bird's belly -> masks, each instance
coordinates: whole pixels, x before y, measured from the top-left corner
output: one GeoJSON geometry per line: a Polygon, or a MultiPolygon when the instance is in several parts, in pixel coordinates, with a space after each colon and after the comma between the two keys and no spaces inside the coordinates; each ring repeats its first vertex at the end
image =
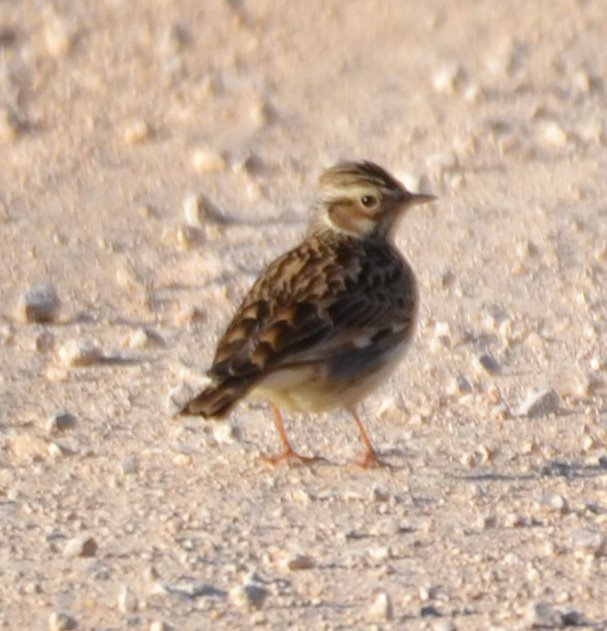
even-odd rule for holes
{"type": "Polygon", "coordinates": [[[320,412],[339,407],[351,407],[363,399],[388,379],[401,360],[408,346],[408,340],[403,340],[392,349],[376,357],[359,357],[353,354],[351,360],[346,356],[337,365],[323,364],[314,364],[281,369],[270,374],[261,381],[248,395],[252,399],[270,401],[282,409],[303,412],[320,412]]]}

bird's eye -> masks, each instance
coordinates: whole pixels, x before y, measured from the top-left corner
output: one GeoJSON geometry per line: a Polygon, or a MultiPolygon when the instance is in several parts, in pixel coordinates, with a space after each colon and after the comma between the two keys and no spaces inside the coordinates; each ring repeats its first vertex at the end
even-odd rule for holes
{"type": "Polygon", "coordinates": [[[378,202],[378,200],[375,196],[371,195],[363,195],[360,200],[363,206],[367,208],[372,208],[376,206],[378,202]]]}

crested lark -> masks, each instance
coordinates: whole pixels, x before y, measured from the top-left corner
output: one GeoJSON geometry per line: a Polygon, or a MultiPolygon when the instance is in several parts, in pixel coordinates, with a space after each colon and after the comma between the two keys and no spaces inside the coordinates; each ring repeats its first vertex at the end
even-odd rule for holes
{"type": "Polygon", "coordinates": [[[212,383],[185,405],[181,413],[213,418],[225,417],[242,398],[250,397],[270,402],[283,450],[278,455],[266,458],[273,463],[286,458],[307,462],[313,460],[294,451],[287,437],[279,408],[301,411],[319,412],[341,406],[350,411],[357,425],[366,452],[360,464],[365,467],[381,464],[355,408],[356,404],[387,379],[399,362],[414,332],[418,303],[417,285],[412,269],[393,244],[398,219],[412,206],[432,201],[434,196],[412,193],[385,170],[371,161],[339,163],[321,174],[316,217],[302,243],[271,263],[260,276],[244,299],[218,345],[213,363],[208,373],[212,383]]]}

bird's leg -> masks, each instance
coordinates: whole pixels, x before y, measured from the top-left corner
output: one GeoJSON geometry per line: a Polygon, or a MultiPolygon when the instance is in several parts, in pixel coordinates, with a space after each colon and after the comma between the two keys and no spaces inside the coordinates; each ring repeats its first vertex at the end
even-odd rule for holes
{"type": "Polygon", "coordinates": [[[272,464],[276,464],[284,460],[290,461],[294,460],[305,464],[309,464],[317,461],[318,457],[312,457],[302,456],[293,449],[289,441],[283,422],[281,413],[277,406],[272,403],[270,403],[273,412],[274,420],[279,436],[281,443],[283,447],[283,451],[276,455],[272,456],[264,455],[263,459],[272,464]]]}
{"type": "Polygon", "coordinates": [[[366,450],[364,458],[358,463],[360,467],[364,468],[390,466],[379,459],[373,447],[369,437],[359,416],[354,408],[349,408],[349,411],[352,415],[357,425],[361,440],[365,446],[366,450]]]}

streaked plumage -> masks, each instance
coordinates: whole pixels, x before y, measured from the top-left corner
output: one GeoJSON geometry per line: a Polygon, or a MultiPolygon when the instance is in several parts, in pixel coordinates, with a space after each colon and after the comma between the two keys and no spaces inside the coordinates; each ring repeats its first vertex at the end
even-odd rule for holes
{"type": "Polygon", "coordinates": [[[293,451],[286,436],[278,408],[317,412],[342,406],[352,411],[367,450],[363,466],[380,463],[353,407],[387,378],[401,357],[414,330],[418,302],[417,287],[413,271],[392,243],[392,237],[398,218],[408,206],[433,200],[432,196],[413,194],[383,169],[370,162],[338,164],[322,174],[316,218],[302,243],[270,264],[247,294],[219,343],[209,375],[213,382],[185,406],[183,412],[211,418],[224,418],[243,397],[260,398],[271,402],[284,451],[272,460],[293,457],[305,460],[293,451]]]}

